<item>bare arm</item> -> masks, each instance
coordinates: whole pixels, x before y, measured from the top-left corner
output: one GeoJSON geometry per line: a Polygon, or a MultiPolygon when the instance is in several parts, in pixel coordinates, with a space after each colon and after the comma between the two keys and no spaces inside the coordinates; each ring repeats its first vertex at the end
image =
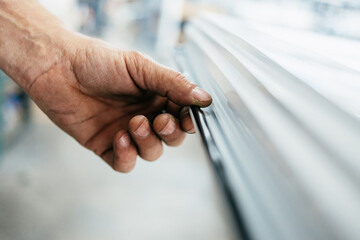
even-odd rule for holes
{"type": "Polygon", "coordinates": [[[186,132],[194,132],[193,125],[185,106],[194,105],[205,107],[211,104],[210,95],[185,79],[180,73],[160,65],[138,52],[117,49],[99,40],[90,38],[71,32],[64,28],[58,20],[48,12],[36,0],[0,0],[0,68],[22,87],[51,120],[85,147],[93,151],[114,169],[121,172],[128,172],[134,168],[137,155],[148,161],[156,160],[162,154],[162,143],[172,146],[178,146],[183,140],[186,132]]]}
{"type": "Polygon", "coordinates": [[[23,0],[0,0],[0,67],[20,85],[26,89],[31,83],[35,79],[41,74],[53,66],[59,59],[64,52],[70,50],[66,45],[71,41],[71,32],[67,31],[56,18],[44,9],[37,1],[31,0],[21,1],[23,0]]]}

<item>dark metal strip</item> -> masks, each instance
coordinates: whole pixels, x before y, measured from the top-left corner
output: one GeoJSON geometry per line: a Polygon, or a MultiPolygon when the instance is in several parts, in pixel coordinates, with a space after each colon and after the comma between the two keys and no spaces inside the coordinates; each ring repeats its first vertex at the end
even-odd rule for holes
{"type": "Polygon", "coordinates": [[[238,233],[239,235],[239,239],[245,240],[249,240],[253,239],[249,233],[243,213],[237,203],[234,196],[229,183],[226,176],[226,172],[223,166],[222,162],[221,155],[214,141],[210,131],[207,124],[206,119],[204,114],[200,108],[195,106],[191,106],[190,111],[191,116],[198,134],[200,134],[202,140],[214,171],[216,175],[219,184],[221,188],[228,203],[229,209],[234,219],[235,223],[234,225],[237,226],[238,233]]]}

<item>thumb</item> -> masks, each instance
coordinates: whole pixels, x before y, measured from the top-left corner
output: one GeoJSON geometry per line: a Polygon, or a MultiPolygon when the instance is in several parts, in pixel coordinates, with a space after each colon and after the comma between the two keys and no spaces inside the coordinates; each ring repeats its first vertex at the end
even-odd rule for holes
{"type": "Polygon", "coordinates": [[[136,85],[143,89],[157,94],[164,97],[167,97],[176,104],[184,106],[191,105],[196,105],[202,107],[206,107],[210,105],[212,101],[211,96],[205,91],[189,81],[180,73],[159,64],[139,52],[133,51],[124,52],[124,59],[129,73],[136,85]]]}

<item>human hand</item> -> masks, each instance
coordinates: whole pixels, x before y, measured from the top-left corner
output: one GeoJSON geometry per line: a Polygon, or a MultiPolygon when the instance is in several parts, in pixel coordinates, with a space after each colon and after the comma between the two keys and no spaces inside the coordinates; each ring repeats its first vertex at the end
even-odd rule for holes
{"type": "Polygon", "coordinates": [[[163,151],[162,142],[170,146],[177,146],[184,140],[185,132],[195,132],[189,113],[184,106],[195,105],[206,107],[211,103],[211,96],[184,78],[181,74],[158,64],[138,52],[118,50],[101,41],[77,36],[72,42],[71,50],[62,55],[57,62],[34,79],[26,90],[42,110],[61,128],[76,139],[80,144],[93,151],[107,162],[114,169],[121,172],[129,172],[135,165],[137,155],[146,160],[153,161],[160,157],[163,151]]]}
{"type": "Polygon", "coordinates": [[[157,159],[162,153],[162,141],[171,146],[178,146],[183,140],[186,132],[193,132],[194,128],[185,106],[194,105],[205,107],[211,104],[211,96],[188,81],[179,73],[158,64],[141,54],[133,51],[121,51],[101,41],[83,36],[66,30],[56,18],[48,12],[35,0],[24,1],[18,0],[0,0],[0,67],[20,85],[53,122],[87,148],[93,151],[102,158],[114,169],[121,172],[128,172],[133,169],[137,155],[149,161],[157,159]]]}

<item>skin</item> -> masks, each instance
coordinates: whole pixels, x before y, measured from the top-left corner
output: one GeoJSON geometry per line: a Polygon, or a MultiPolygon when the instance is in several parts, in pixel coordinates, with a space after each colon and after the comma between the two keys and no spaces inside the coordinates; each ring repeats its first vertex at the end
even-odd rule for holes
{"type": "Polygon", "coordinates": [[[51,120],[85,147],[93,151],[115,170],[121,172],[129,172],[134,168],[137,156],[150,161],[158,159],[163,151],[162,143],[172,146],[178,146],[185,139],[185,132],[194,133],[194,128],[186,106],[195,105],[202,107],[210,106],[212,100],[209,94],[190,82],[180,73],[158,64],[137,51],[123,51],[96,39],[86,37],[68,30],[35,0],[0,0],[0,68],[18,83],[51,120]]]}

